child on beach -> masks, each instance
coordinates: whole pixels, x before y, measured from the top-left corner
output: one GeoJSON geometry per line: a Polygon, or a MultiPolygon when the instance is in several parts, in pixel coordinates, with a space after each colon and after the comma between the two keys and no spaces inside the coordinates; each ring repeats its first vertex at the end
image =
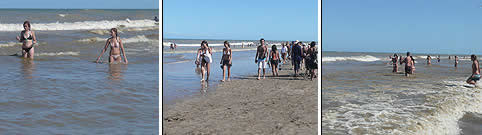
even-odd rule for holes
{"type": "Polygon", "coordinates": [[[272,70],[273,76],[274,78],[274,76],[278,76],[278,71],[279,55],[279,51],[278,53],[276,45],[272,45],[272,48],[270,54],[269,53],[270,58],[270,62],[272,70]]]}
{"type": "Polygon", "coordinates": [[[212,63],[212,50],[213,49],[209,48],[208,43],[206,40],[203,40],[201,44],[201,48],[199,50],[198,48],[197,54],[196,63],[201,63],[201,75],[202,77],[201,82],[205,81],[204,78],[204,74],[206,70],[207,72],[206,76],[207,74],[206,81],[210,80],[209,79],[210,71],[210,63],[212,63]]]}
{"type": "Polygon", "coordinates": [[[257,50],[255,58],[255,63],[259,64],[258,65],[258,78],[256,79],[260,80],[260,75],[261,67],[263,70],[263,79],[265,79],[265,68],[267,68],[266,64],[267,62],[268,49],[266,45],[265,46],[265,41],[262,37],[260,40],[260,44],[257,48],[257,50]]]}
{"type": "Polygon", "coordinates": [[[107,49],[109,47],[111,48],[110,53],[109,59],[109,63],[115,63],[113,62],[120,63],[121,61],[121,52],[124,58],[124,63],[127,64],[128,62],[125,53],[123,44],[118,34],[118,32],[116,28],[113,28],[110,30],[111,36],[109,39],[108,38],[105,45],[96,61],[98,63],[100,59],[100,58],[107,49]]]}
{"type": "Polygon", "coordinates": [[[232,51],[230,47],[230,45],[228,41],[225,41],[224,44],[223,52],[223,56],[222,56],[220,64],[222,64],[221,66],[223,70],[223,79],[220,81],[223,82],[225,81],[225,72],[227,67],[228,75],[228,79],[226,80],[230,81],[230,69],[232,65],[232,51]]]}
{"type": "Polygon", "coordinates": [[[477,55],[476,57],[473,53],[471,56],[471,60],[473,61],[472,68],[472,75],[468,78],[466,82],[473,85],[476,85],[476,82],[479,81],[481,76],[480,77],[480,72],[479,61],[477,59],[477,55]]]}
{"type": "Polygon", "coordinates": [[[29,21],[25,21],[23,24],[24,29],[25,30],[21,31],[20,36],[17,36],[16,38],[19,42],[23,42],[22,47],[22,57],[27,58],[33,59],[34,57],[34,44],[38,43],[35,35],[35,33],[32,29],[31,31],[31,26],[29,21]]]}

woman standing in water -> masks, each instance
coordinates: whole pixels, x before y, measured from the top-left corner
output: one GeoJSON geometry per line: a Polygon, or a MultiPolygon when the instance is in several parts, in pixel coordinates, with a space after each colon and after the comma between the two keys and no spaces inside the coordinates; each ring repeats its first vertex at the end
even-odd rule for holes
{"type": "Polygon", "coordinates": [[[278,72],[279,56],[279,51],[278,53],[276,45],[272,45],[272,49],[269,55],[270,57],[270,63],[272,70],[273,76],[278,76],[278,72]]]}
{"type": "Polygon", "coordinates": [[[454,58],[455,62],[454,66],[457,67],[458,63],[458,59],[459,61],[458,56],[455,56],[454,58]]]}
{"type": "Polygon", "coordinates": [[[210,70],[210,63],[212,63],[212,52],[211,48],[209,48],[207,41],[203,40],[201,44],[201,48],[199,50],[198,48],[196,63],[201,63],[201,68],[202,74],[201,72],[202,77],[201,81],[205,81],[204,79],[204,75],[205,71],[207,71],[207,75],[206,80],[207,82],[209,80],[210,70]]]}
{"type": "Polygon", "coordinates": [[[392,60],[393,68],[392,72],[396,73],[397,71],[398,73],[398,60],[399,58],[397,54],[393,54],[395,55],[393,56],[391,62],[392,60]]]}
{"type": "Polygon", "coordinates": [[[99,56],[96,61],[98,63],[100,59],[100,58],[110,45],[111,51],[110,49],[109,63],[111,63],[111,64],[115,62],[117,63],[121,62],[121,51],[123,56],[125,64],[129,63],[126,57],[123,44],[119,36],[116,28],[112,28],[110,31],[112,37],[111,37],[108,39],[107,40],[105,46],[102,50],[101,54],[99,56]]]}
{"type": "Polygon", "coordinates": [[[32,29],[31,31],[31,25],[29,21],[25,21],[23,24],[24,30],[19,34],[21,35],[16,37],[16,38],[19,42],[23,42],[22,47],[22,57],[27,58],[33,59],[34,57],[34,44],[38,43],[35,35],[35,33],[32,29]]]}
{"type": "Polygon", "coordinates": [[[228,72],[228,77],[227,81],[230,81],[230,69],[232,65],[232,51],[230,47],[230,45],[228,41],[225,41],[224,44],[223,54],[220,64],[222,64],[223,74],[223,79],[220,81],[223,82],[225,81],[225,75],[226,67],[228,72]]]}

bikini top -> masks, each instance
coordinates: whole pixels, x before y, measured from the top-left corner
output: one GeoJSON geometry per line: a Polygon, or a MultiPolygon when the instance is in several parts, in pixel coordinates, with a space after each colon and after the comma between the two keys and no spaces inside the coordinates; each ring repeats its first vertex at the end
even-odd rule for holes
{"type": "MultiPolygon", "coordinates": [[[[117,43],[116,41],[113,45],[112,42],[109,42],[110,46],[114,48],[118,48],[119,46],[119,40],[117,37],[116,39],[117,43]]],[[[112,39],[112,37],[110,38],[112,39]]],[[[112,41],[113,40],[111,40],[111,41],[112,41]]]]}
{"type": "Polygon", "coordinates": [[[225,52],[226,55],[231,55],[231,53],[228,48],[225,52]]]}
{"type": "Polygon", "coordinates": [[[33,37],[31,31],[29,31],[26,33],[24,31],[23,37],[22,35],[23,40],[33,40],[33,37]],[[28,35],[28,37],[25,37],[25,34],[29,34],[28,35]]]}

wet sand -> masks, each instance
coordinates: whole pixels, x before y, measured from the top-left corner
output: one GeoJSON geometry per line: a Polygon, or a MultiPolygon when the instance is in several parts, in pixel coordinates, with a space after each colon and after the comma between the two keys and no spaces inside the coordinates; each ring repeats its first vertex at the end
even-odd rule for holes
{"type": "Polygon", "coordinates": [[[293,70],[279,70],[280,77],[271,77],[271,71],[268,70],[266,79],[257,81],[255,76],[250,76],[242,78],[238,78],[230,82],[226,82],[219,84],[216,90],[203,95],[184,100],[175,104],[164,107],[163,114],[163,133],[168,135],[173,134],[317,134],[317,80],[311,81],[302,77],[292,78],[293,70]]]}

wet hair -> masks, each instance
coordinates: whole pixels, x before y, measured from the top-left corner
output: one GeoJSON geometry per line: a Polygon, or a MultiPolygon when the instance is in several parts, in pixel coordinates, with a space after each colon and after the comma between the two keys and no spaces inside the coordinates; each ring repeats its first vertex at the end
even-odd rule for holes
{"type": "Polygon", "coordinates": [[[115,36],[118,37],[118,33],[117,28],[111,28],[110,31],[114,31],[115,32],[115,36]]]}
{"type": "Polygon", "coordinates": [[[405,53],[408,55],[406,56],[410,56],[410,52],[405,53]]]}
{"type": "Polygon", "coordinates": [[[208,43],[206,40],[204,40],[201,42],[201,45],[202,47],[205,42],[206,44],[209,48],[208,43]]]}
{"type": "Polygon", "coordinates": [[[230,46],[230,45],[228,41],[227,40],[223,42],[225,43],[223,44],[227,44],[229,48],[230,46]]]}
{"type": "Polygon", "coordinates": [[[272,45],[272,51],[277,51],[277,49],[276,45],[272,45]]]}
{"type": "Polygon", "coordinates": [[[31,25],[29,21],[26,21],[22,24],[25,25],[26,23],[29,28],[29,31],[31,29],[31,25]]]}
{"type": "Polygon", "coordinates": [[[474,58],[472,59],[477,60],[477,56],[473,54],[472,53],[471,58],[474,58]]]}

